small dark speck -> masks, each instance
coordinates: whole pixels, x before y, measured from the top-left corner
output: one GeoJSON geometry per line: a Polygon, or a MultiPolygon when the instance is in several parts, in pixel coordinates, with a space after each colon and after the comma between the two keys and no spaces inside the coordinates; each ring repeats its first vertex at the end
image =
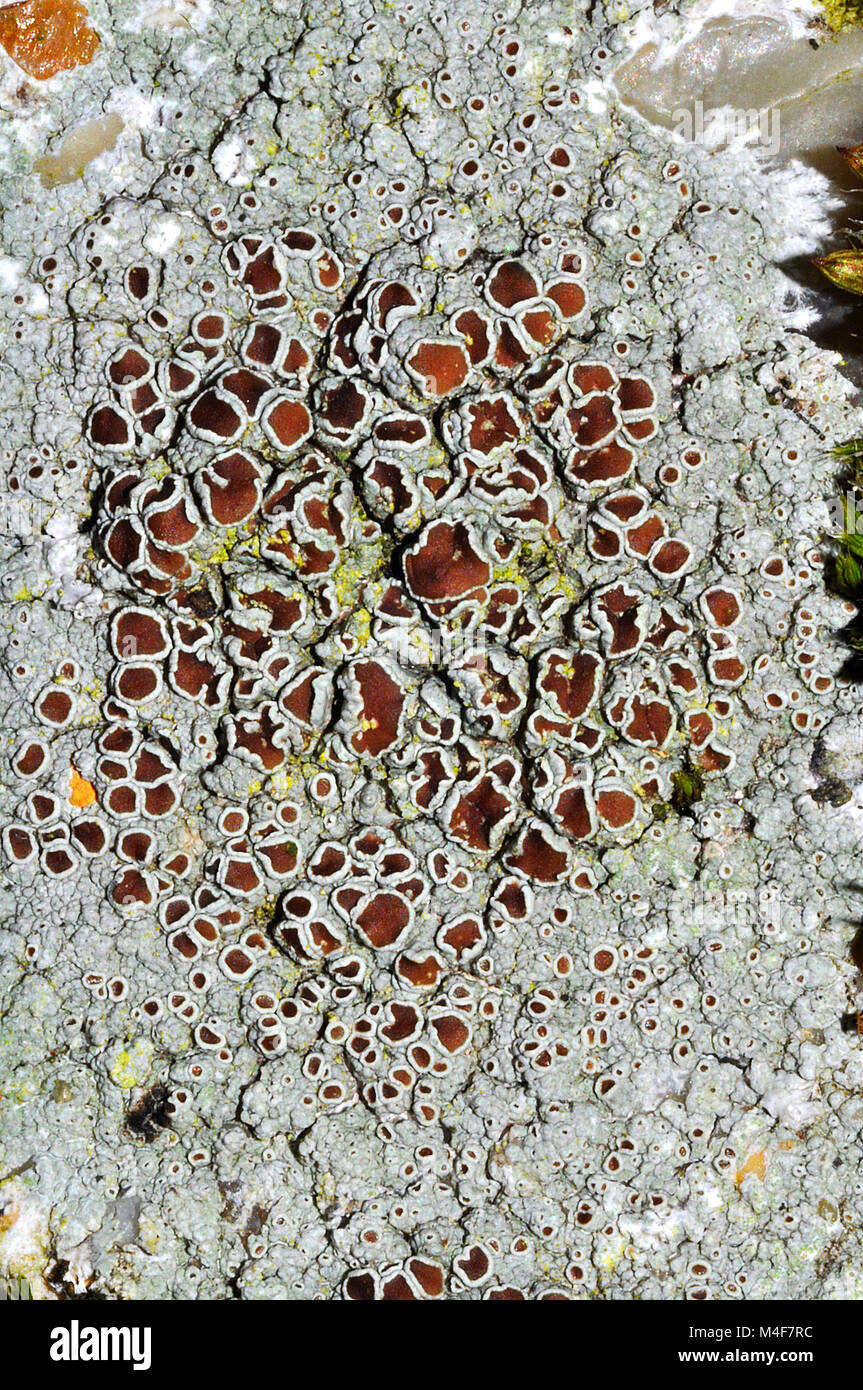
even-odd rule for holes
{"type": "Polygon", "coordinates": [[[157,1135],[161,1129],[168,1127],[169,1119],[166,1107],[169,1093],[168,1088],[161,1083],[157,1083],[142,1095],[132,1106],[127,1113],[125,1119],[126,1130],[132,1137],[150,1143],[157,1135]]]}

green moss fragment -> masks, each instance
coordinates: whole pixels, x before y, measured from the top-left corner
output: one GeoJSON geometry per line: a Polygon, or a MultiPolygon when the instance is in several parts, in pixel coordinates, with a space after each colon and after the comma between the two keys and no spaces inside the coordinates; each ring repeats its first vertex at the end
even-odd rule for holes
{"type": "Polygon", "coordinates": [[[671,805],[679,815],[691,814],[693,805],[703,799],[704,781],[703,773],[698,769],[690,765],[672,774],[673,791],[671,798],[671,805]]]}
{"type": "Polygon", "coordinates": [[[853,599],[863,598],[863,568],[858,558],[848,549],[842,546],[834,559],[830,579],[831,585],[838,594],[853,599]]]}
{"type": "Polygon", "coordinates": [[[863,457],[863,438],[856,438],[846,441],[840,445],[834,447],[832,451],[833,456],[838,459],[854,461],[863,457]]]}
{"type": "Polygon", "coordinates": [[[840,538],[840,543],[844,550],[849,552],[857,557],[863,557],[863,535],[860,535],[855,532],[843,532],[840,538]]]}

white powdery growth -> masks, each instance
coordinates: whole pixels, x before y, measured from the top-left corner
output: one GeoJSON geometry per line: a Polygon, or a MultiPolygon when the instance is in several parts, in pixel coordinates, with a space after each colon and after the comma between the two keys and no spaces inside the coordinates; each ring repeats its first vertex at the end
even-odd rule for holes
{"type": "Polygon", "coordinates": [[[182,225],[179,219],[170,213],[152,219],[151,223],[143,239],[143,247],[152,254],[157,256],[161,256],[174,247],[182,235],[182,225]]]}
{"type": "Polygon", "coordinates": [[[776,230],[780,238],[775,254],[781,260],[812,253],[818,249],[832,232],[832,217],[842,206],[841,200],[837,197],[829,180],[815,169],[795,159],[784,167],[770,171],[771,188],[775,195],[775,207],[779,215],[776,230]]]}
{"type": "Polygon", "coordinates": [[[815,1121],[821,1113],[821,1102],[812,1099],[813,1082],[789,1072],[778,1072],[762,1096],[761,1105],[772,1117],[793,1130],[797,1130],[815,1121]]]}
{"type": "Polygon", "coordinates": [[[0,293],[11,294],[17,287],[20,281],[24,265],[20,261],[8,256],[0,256],[0,293]]]}
{"type": "MultiPolygon", "coordinates": [[[[795,159],[785,166],[770,170],[771,187],[775,193],[775,206],[779,215],[774,234],[773,258],[781,264],[814,254],[831,234],[833,218],[842,205],[829,180],[817,170],[795,159]]],[[[818,302],[794,279],[783,273],[787,294],[786,319],[790,327],[798,331],[805,331],[820,318],[818,302]]]]}
{"type": "Polygon", "coordinates": [[[683,48],[697,38],[706,27],[720,20],[743,21],[759,18],[786,22],[791,39],[805,36],[810,21],[821,13],[816,0],[701,0],[697,1],[683,14],[666,11],[658,14],[650,3],[640,10],[629,31],[630,50],[632,54],[649,44],[655,44],[658,48],[651,66],[655,67],[672,61],[683,48]]]}
{"type": "Polygon", "coordinates": [[[121,117],[126,127],[148,132],[162,127],[165,123],[166,113],[176,106],[176,102],[145,95],[138,87],[130,84],[118,89],[106,109],[110,113],[115,113],[121,117]]]}
{"type": "Polygon", "coordinates": [[[220,178],[231,186],[240,186],[246,182],[252,170],[251,163],[245,158],[242,139],[236,135],[231,135],[219,143],[211,158],[214,169],[220,178]]]}
{"type": "Polygon", "coordinates": [[[68,514],[58,513],[46,522],[45,531],[48,538],[45,544],[47,568],[59,587],[59,602],[62,608],[72,608],[89,601],[96,602],[101,599],[101,591],[77,578],[77,572],[83,561],[86,544],[75,518],[68,514]]]}
{"type": "Polygon", "coordinates": [[[163,4],[154,4],[149,0],[144,0],[137,12],[124,26],[126,32],[139,32],[141,28],[186,28],[202,34],[205,31],[213,13],[213,6],[210,0],[171,0],[163,4]]]}

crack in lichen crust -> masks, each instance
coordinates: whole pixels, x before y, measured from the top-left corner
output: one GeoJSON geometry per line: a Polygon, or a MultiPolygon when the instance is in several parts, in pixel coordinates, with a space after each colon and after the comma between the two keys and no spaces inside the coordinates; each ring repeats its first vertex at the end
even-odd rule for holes
{"type": "MultiPolygon", "coordinates": [[[[605,87],[626,35],[598,12],[403,6],[322,15],[308,5],[287,50],[269,8],[208,113],[171,77],[179,134],[150,135],[143,155],[118,136],[116,179],[54,189],[64,226],[17,232],[16,257],[38,240],[11,318],[8,485],[22,497],[66,506],[49,550],[3,542],[5,762],[2,838],[10,997],[6,1024],[20,1030],[11,1094],[29,1102],[13,1155],[17,1201],[38,1227],[49,1287],[111,1295],[387,1298],[727,1297],[811,1291],[811,1258],[846,1278],[832,1157],[855,1066],[834,890],[821,871],[850,874],[857,822],[831,790],[861,773],[853,695],[830,635],[852,611],[822,584],[831,442],[848,435],[846,388],[831,359],[787,327],[776,269],[785,213],[754,159],[684,150],[620,112],[605,87]],[[59,1167],[45,1138],[61,1114],[77,1159],[59,1167]]],[[[223,52],[215,14],[211,36],[176,40],[190,65],[223,52]]]]}

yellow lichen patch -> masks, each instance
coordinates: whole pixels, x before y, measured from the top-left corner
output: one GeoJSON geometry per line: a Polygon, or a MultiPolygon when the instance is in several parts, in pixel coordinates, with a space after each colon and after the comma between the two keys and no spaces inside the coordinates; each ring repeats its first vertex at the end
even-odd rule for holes
{"type": "Polygon", "coordinates": [[[123,120],[113,113],[100,119],[88,122],[67,136],[54,154],[48,154],[34,161],[34,170],[39,173],[43,186],[50,187],[70,183],[81,178],[87,165],[101,154],[113,148],[123,127],[123,120]]]}
{"type": "Polygon", "coordinates": [[[735,1178],[735,1185],[739,1188],[747,1176],[753,1175],[763,1182],[765,1177],[766,1169],[766,1152],[762,1150],[749,1156],[737,1171],[735,1178]]]}
{"type": "Polygon", "coordinates": [[[859,0],[824,0],[824,9],[826,21],[835,32],[847,26],[855,24],[863,24],[863,3],[859,0]]]}
{"type": "Polygon", "coordinates": [[[88,23],[87,10],[76,0],[22,0],[0,11],[0,43],[12,59],[29,75],[39,80],[45,80],[60,72],[91,61],[100,42],[99,37],[88,23]]]}
{"type": "Polygon", "coordinates": [[[116,1085],[123,1090],[130,1091],[137,1086],[144,1085],[149,1078],[154,1050],[153,1044],[146,1039],[138,1039],[127,1049],[123,1048],[117,1052],[109,1069],[109,1074],[116,1085]]]}
{"type": "Polygon", "coordinates": [[[82,808],[92,805],[97,798],[95,789],[91,783],[80,775],[73,764],[70,768],[70,789],[69,802],[76,807],[82,808]]]}

